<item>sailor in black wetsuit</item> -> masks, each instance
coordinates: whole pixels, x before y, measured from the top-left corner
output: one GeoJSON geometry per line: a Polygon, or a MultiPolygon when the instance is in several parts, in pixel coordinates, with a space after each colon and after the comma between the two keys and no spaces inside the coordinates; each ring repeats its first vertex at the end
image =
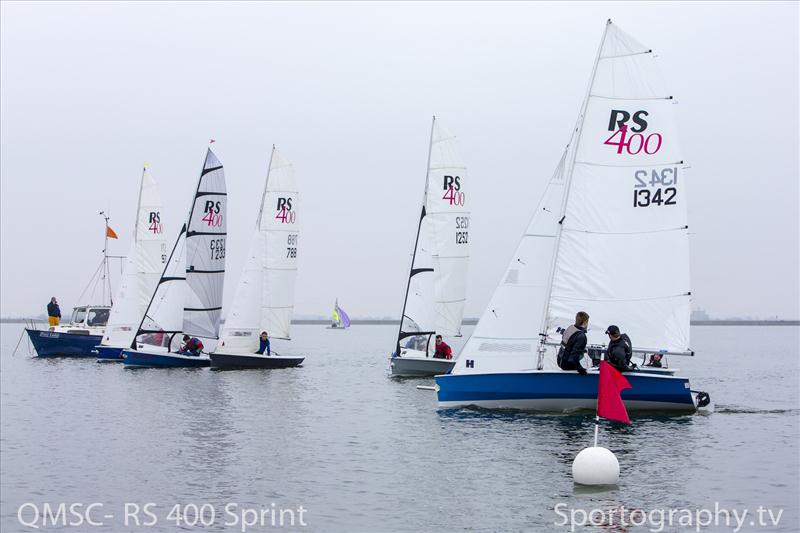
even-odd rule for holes
{"type": "Polygon", "coordinates": [[[621,334],[619,328],[615,325],[610,325],[605,332],[610,338],[606,353],[606,358],[611,365],[621,372],[633,370],[631,363],[632,353],[632,344],[630,339],[627,334],[621,334]]]}
{"type": "Polygon", "coordinates": [[[576,370],[579,374],[584,375],[588,372],[583,368],[580,362],[586,350],[587,343],[586,328],[588,327],[589,315],[582,311],[576,314],[575,324],[567,328],[562,335],[561,347],[558,354],[558,366],[564,370],[576,370]]]}

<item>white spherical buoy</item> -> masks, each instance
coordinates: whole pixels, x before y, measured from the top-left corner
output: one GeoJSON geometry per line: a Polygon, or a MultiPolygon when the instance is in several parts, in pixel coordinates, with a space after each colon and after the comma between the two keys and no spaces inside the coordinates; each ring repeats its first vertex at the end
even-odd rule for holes
{"type": "Polygon", "coordinates": [[[575,458],[572,465],[572,471],[574,482],[583,485],[613,485],[618,482],[620,470],[619,463],[615,455],[609,449],[602,447],[590,447],[582,450],[575,458]]]}

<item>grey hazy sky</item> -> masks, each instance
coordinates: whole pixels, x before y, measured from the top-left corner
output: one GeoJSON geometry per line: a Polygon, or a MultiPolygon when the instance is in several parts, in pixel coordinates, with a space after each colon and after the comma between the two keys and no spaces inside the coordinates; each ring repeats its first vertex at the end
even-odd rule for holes
{"type": "MultiPolygon", "coordinates": [[[[683,150],[692,169],[689,198],[694,303],[712,314],[798,317],[798,3],[593,3],[364,3],[133,3],[1,3],[1,291],[1,315],[39,314],[52,294],[71,307],[100,258],[102,229],[97,210],[110,209],[120,239],[111,252],[125,253],[130,239],[142,162],[147,160],[163,191],[166,229],[172,236],[184,219],[209,137],[226,169],[230,201],[226,301],[230,299],[245,255],[272,142],[294,163],[302,193],[302,230],[296,311],[301,314],[327,313],[336,295],[351,315],[398,315],[425,173],[430,117],[434,113],[459,137],[472,184],[471,264],[466,315],[479,316],[500,278],[575,122],[606,17],[656,51],[678,105],[683,150]]],[[[669,252],[662,257],[641,259],[656,271],[669,268],[669,252]]]]}

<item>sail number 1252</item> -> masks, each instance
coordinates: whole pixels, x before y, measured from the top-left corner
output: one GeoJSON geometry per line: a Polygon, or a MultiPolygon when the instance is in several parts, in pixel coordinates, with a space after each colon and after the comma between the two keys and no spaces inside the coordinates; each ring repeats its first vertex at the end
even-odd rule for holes
{"type": "Polygon", "coordinates": [[[456,240],[456,244],[468,244],[468,237],[469,217],[463,216],[459,216],[455,218],[456,226],[456,231],[455,236],[456,240]]]}

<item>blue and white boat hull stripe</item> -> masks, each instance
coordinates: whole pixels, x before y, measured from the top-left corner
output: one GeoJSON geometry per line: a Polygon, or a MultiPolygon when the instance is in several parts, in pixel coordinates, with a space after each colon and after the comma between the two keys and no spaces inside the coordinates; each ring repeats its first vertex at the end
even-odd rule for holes
{"type": "MultiPolygon", "coordinates": [[[[593,411],[596,407],[598,384],[598,375],[595,371],[583,377],[575,372],[549,371],[531,371],[516,373],[472,374],[443,375],[436,376],[437,394],[440,407],[447,408],[473,406],[488,408],[504,408],[559,412],[586,409],[593,411]]],[[[623,401],[629,410],[660,410],[694,412],[696,408],[689,384],[688,378],[647,374],[625,373],[626,377],[633,387],[622,392],[623,401]]]]}

